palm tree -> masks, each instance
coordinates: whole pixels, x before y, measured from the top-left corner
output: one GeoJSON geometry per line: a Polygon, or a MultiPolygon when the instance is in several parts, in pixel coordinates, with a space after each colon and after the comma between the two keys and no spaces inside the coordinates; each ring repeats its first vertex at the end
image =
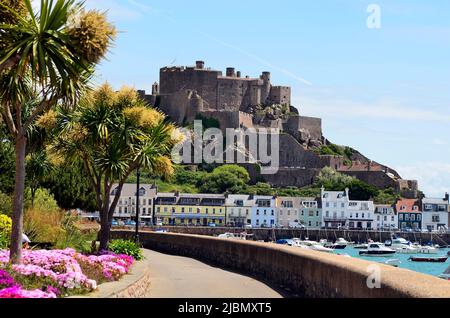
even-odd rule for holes
{"type": "Polygon", "coordinates": [[[94,11],[85,11],[81,5],[72,0],[41,0],[40,12],[35,12],[29,0],[0,0],[0,66],[0,112],[15,146],[15,155],[16,169],[13,205],[13,227],[11,237],[10,259],[14,263],[21,262],[21,243],[23,223],[23,202],[25,178],[25,159],[27,143],[27,133],[38,116],[60,103],[67,105],[74,104],[90,79],[95,66],[105,54],[115,35],[115,29],[107,21],[104,14],[94,11]],[[38,99],[38,104],[26,118],[22,116],[26,103],[31,99],[38,99]]]}
{"type": "Polygon", "coordinates": [[[62,108],[57,109],[57,113],[49,113],[38,120],[46,123],[49,128],[53,128],[54,139],[49,148],[52,155],[61,156],[70,161],[79,159],[83,161],[85,171],[96,195],[96,200],[101,221],[100,250],[107,249],[113,215],[121,193],[123,185],[132,172],[141,167],[146,168],[155,173],[169,175],[173,173],[173,167],[170,157],[173,146],[181,140],[180,135],[175,127],[165,121],[165,116],[158,111],[146,105],[144,101],[139,98],[135,90],[128,88],[123,88],[115,93],[109,85],[105,84],[81,99],[79,106],[71,113],[62,108]]]}

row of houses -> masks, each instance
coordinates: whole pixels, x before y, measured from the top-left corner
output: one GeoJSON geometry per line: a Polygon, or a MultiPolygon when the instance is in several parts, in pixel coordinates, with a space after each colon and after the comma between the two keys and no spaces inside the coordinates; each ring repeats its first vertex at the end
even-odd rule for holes
{"type": "MultiPolygon", "coordinates": [[[[160,193],[154,185],[141,185],[139,192],[139,212],[141,220],[166,225],[174,225],[207,226],[213,224],[217,226],[290,227],[302,224],[310,229],[326,228],[371,229],[377,230],[384,229],[408,229],[417,230],[426,229],[430,231],[447,230],[450,216],[448,193],[444,198],[425,198],[421,200],[407,199],[399,199],[394,205],[378,205],[371,201],[350,200],[349,189],[342,191],[326,191],[322,188],[320,197],[293,197],[238,194],[210,194],[160,193]]],[[[113,217],[118,220],[127,220],[135,217],[136,207],[136,184],[125,184],[113,217]]],[[[117,190],[114,188],[110,195],[113,196],[117,190]]]]}

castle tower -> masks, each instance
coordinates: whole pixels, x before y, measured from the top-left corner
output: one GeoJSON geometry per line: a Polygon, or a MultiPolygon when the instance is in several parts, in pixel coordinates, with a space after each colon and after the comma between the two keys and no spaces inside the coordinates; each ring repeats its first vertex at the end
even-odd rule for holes
{"type": "Polygon", "coordinates": [[[271,75],[270,72],[264,71],[266,72],[263,72],[260,78],[263,80],[263,86],[261,90],[261,100],[264,104],[266,102],[270,94],[271,85],[270,78],[271,75]]]}
{"type": "Polygon", "coordinates": [[[152,84],[152,95],[159,95],[159,84],[157,82],[154,82],[153,86],[152,84]]]}
{"type": "Polygon", "coordinates": [[[199,60],[197,61],[196,62],[196,69],[204,69],[204,66],[205,62],[200,60],[199,60]]]}
{"type": "Polygon", "coordinates": [[[226,76],[229,77],[235,77],[235,68],[231,67],[227,67],[229,68],[226,68],[226,76]]]}
{"type": "Polygon", "coordinates": [[[197,91],[194,90],[191,94],[190,97],[190,108],[192,111],[194,115],[199,112],[203,111],[204,106],[203,99],[198,95],[197,91]]]}

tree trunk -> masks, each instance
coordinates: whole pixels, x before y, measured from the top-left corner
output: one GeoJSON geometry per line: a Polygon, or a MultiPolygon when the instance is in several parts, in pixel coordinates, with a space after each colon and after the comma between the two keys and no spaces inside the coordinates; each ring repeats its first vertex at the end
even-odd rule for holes
{"type": "Polygon", "coordinates": [[[19,264],[21,261],[22,237],[23,231],[23,218],[24,198],[25,176],[25,158],[27,138],[21,134],[19,134],[16,139],[15,150],[15,160],[16,164],[15,185],[13,203],[12,228],[10,254],[10,261],[14,264],[19,264]]]}
{"type": "Polygon", "coordinates": [[[100,251],[105,250],[107,250],[109,240],[111,223],[109,219],[108,212],[108,207],[106,204],[106,208],[104,205],[102,212],[101,210],[101,220],[100,241],[100,245],[99,249],[100,251]]]}

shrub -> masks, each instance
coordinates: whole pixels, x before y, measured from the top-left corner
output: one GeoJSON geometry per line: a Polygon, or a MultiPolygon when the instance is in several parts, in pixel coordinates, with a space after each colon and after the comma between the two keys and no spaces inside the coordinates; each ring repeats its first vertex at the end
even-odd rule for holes
{"type": "Polygon", "coordinates": [[[109,246],[109,250],[114,253],[119,254],[124,254],[132,257],[137,260],[142,260],[143,258],[142,250],[140,248],[135,242],[128,240],[116,239],[118,240],[114,240],[110,241],[109,246]]]}
{"type": "Polygon", "coordinates": [[[0,214],[11,215],[12,213],[12,200],[11,196],[8,195],[3,193],[0,190],[0,214]]]}
{"type": "Polygon", "coordinates": [[[2,233],[8,236],[9,235],[11,234],[12,222],[11,218],[6,215],[0,214],[0,233],[2,233]]]}

